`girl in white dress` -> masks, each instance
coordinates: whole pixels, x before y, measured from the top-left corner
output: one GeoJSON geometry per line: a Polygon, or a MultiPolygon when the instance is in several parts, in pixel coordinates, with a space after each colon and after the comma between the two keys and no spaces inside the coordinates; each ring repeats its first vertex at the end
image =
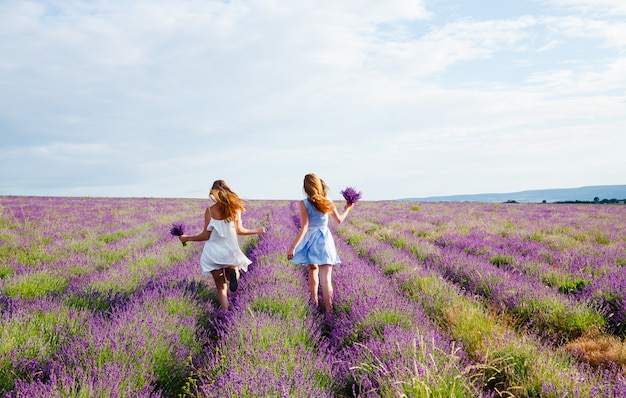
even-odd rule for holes
{"type": "Polygon", "coordinates": [[[245,209],[242,201],[237,194],[233,192],[223,180],[216,180],[211,188],[210,196],[216,203],[206,209],[205,214],[205,223],[203,231],[199,234],[194,236],[182,235],[178,238],[183,242],[194,241],[207,241],[204,246],[200,261],[203,275],[212,274],[217,290],[217,299],[220,307],[226,310],[228,309],[227,284],[232,292],[238,288],[239,269],[246,271],[248,266],[251,262],[241,250],[236,235],[264,234],[266,232],[264,227],[253,229],[243,228],[241,214],[245,209]]]}

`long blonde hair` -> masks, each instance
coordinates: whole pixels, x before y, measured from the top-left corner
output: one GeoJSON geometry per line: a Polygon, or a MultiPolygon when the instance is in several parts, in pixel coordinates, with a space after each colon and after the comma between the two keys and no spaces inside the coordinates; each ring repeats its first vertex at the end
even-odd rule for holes
{"type": "Polygon", "coordinates": [[[329,189],[325,182],[316,175],[311,173],[304,176],[304,190],[309,200],[317,210],[323,213],[328,213],[332,212],[334,208],[334,204],[327,196],[329,189]]]}
{"type": "Polygon", "coordinates": [[[235,193],[230,188],[223,180],[216,180],[213,184],[210,193],[211,198],[215,200],[218,207],[225,221],[230,222],[236,220],[237,211],[244,211],[245,209],[243,200],[235,193]]]}

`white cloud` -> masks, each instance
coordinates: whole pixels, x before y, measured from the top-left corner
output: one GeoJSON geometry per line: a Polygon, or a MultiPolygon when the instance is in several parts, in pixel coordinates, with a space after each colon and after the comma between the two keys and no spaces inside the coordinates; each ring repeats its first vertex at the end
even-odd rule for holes
{"type": "Polygon", "coordinates": [[[16,159],[23,157],[28,157],[32,156],[46,158],[81,160],[81,162],[100,162],[100,156],[110,156],[113,152],[107,144],[97,143],[80,144],[76,143],[62,143],[58,142],[47,145],[37,145],[30,147],[15,147],[1,148],[0,151],[4,157],[10,157],[16,159]]]}
{"type": "MultiPolygon", "coordinates": [[[[344,184],[359,185],[373,199],[416,195],[411,188],[433,194],[467,192],[514,183],[502,172],[494,171],[506,159],[506,172],[526,173],[525,188],[533,188],[532,180],[561,181],[568,170],[577,169],[581,148],[594,148],[597,130],[616,143],[625,123],[626,62],[623,57],[624,24],[611,16],[579,13],[573,6],[591,6],[591,2],[563,2],[560,8],[538,8],[535,13],[504,19],[481,19],[481,12],[452,18],[439,14],[438,4],[411,1],[317,2],[265,0],[241,1],[66,1],[56,4],[35,1],[0,3],[0,86],[0,122],[3,177],[12,175],[10,159],[32,163],[21,180],[13,177],[1,193],[46,192],[59,176],[58,186],[71,192],[98,193],[108,190],[133,194],[206,196],[207,180],[224,177],[248,197],[300,197],[302,175],[313,170],[327,179],[337,194],[344,184]],[[560,149],[557,167],[529,144],[538,143],[549,149],[569,139],[560,149]],[[45,175],[36,176],[38,164],[45,164],[45,175]],[[423,181],[417,188],[403,180],[423,181]],[[493,171],[494,179],[477,175],[493,171]],[[523,153],[535,154],[533,163],[523,153]]],[[[626,165],[613,150],[590,160],[590,164],[626,165]]]]}
{"type": "Polygon", "coordinates": [[[557,35],[567,37],[571,39],[598,39],[602,40],[604,46],[622,48],[626,45],[626,23],[622,21],[602,20],[587,16],[582,16],[572,15],[563,17],[548,17],[544,18],[543,23],[557,35]]]}
{"type": "Polygon", "coordinates": [[[626,15],[626,3],[620,0],[548,0],[552,3],[558,6],[565,7],[570,7],[584,13],[588,13],[613,16],[616,15],[626,15]]]}
{"type": "MultiPolygon", "coordinates": [[[[607,93],[612,96],[616,94],[623,98],[623,94],[626,89],[626,58],[620,58],[603,65],[601,70],[587,70],[579,71],[572,69],[564,69],[545,72],[539,72],[530,76],[528,81],[531,83],[540,83],[546,90],[551,89],[553,93],[587,95],[590,93],[607,93]]],[[[616,101],[615,105],[623,105],[622,101],[616,101]]],[[[600,108],[598,105],[592,108],[600,108]]]]}

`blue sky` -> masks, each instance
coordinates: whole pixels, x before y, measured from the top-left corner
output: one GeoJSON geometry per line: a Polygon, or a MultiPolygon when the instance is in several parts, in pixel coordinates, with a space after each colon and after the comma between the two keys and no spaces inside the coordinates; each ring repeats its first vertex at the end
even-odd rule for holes
{"type": "Polygon", "coordinates": [[[362,190],[364,199],[376,200],[626,183],[626,2],[618,0],[460,1],[321,1],[267,0],[231,1],[66,0],[60,1],[0,1],[0,195],[175,197],[206,198],[213,179],[224,179],[246,199],[296,199],[302,197],[303,174],[315,172],[329,183],[335,200],[346,185],[362,190]]]}

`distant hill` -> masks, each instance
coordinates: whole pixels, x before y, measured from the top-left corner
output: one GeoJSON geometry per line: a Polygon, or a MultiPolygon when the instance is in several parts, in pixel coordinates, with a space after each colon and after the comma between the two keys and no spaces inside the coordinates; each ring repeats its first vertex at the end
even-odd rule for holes
{"type": "Polygon", "coordinates": [[[507,193],[492,193],[427,197],[419,198],[412,198],[400,199],[404,201],[440,202],[444,201],[459,202],[469,201],[470,202],[504,202],[508,201],[525,202],[540,202],[544,201],[549,202],[576,201],[593,201],[596,197],[600,199],[626,199],[626,185],[602,185],[598,186],[589,186],[574,188],[531,190],[507,193]]]}

